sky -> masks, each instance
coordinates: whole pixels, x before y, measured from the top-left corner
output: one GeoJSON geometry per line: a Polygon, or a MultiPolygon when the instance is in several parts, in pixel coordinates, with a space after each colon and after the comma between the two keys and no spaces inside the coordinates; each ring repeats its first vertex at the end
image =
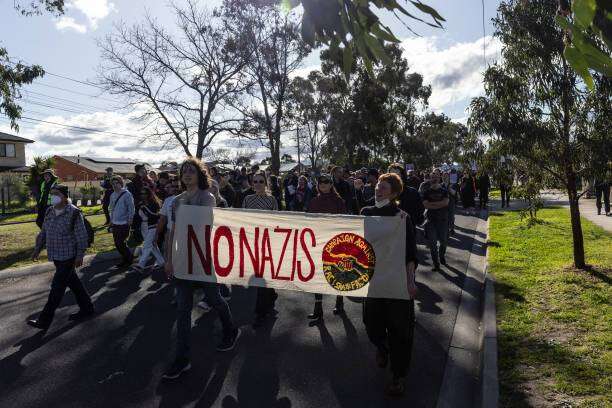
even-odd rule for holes
{"type": "MultiPolygon", "coordinates": [[[[96,69],[100,63],[100,52],[96,43],[113,31],[116,24],[122,22],[131,25],[141,22],[146,12],[171,31],[174,26],[174,18],[169,10],[168,1],[147,0],[68,0],[65,15],[58,17],[47,14],[40,16],[24,17],[14,10],[10,1],[0,4],[0,47],[5,47],[13,60],[42,65],[47,71],[45,77],[24,88],[22,104],[24,111],[19,134],[10,129],[6,117],[0,116],[0,131],[36,140],[27,147],[27,161],[38,155],[75,155],[99,157],[128,158],[155,164],[165,160],[180,160],[184,155],[183,151],[164,149],[152,142],[142,142],[142,127],[133,118],[134,114],[119,109],[123,101],[104,93],[98,88],[86,84],[96,80],[96,69]],[[61,124],[106,131],[111,133],[98,133],[70,130],[56,124],[61,124]]],[[[389,12],[377,12],[381,19],[400,39],[411,71],[422,74],[426,83],[432,85],[432,94],[429,101],[431,110],[448,116],[456,121],[465,122],[467,115],[466,109],[471,99],[483,93],[482,72],[487,65],[495,62],[500,56],[501,45],[491,36],[493,29],[491,18],[495,16],[499,0],[484,0],[484,29],[483,27],[483,0],[429,0],[424,2],[432,6],[447,20],[442,30],[411,20],[403,19],[419,36],[412,33],[389,12]]],[[[267,156],[263,147],[242,147],[234,140],[221,136],[213,143],[215,148],[228,148],[233,151],[257,148],[257,159],[267,156]]],[[[303,75],[319,67],[319,50],[314,50],[304,61],[299,73],[303,75]]],[[[282,150],[295,155],[295,148],[288,138],[282,150]]],[[[207,7],[218,5],[221,0],[200,0],[207,7]]],[[[404,0],[398,2],[409,9],[404,0]]],[[[24,5],[30,1],[20,0],[24,5]]],[[[175,0],[179,4],[184,0],[175,0]]]]}

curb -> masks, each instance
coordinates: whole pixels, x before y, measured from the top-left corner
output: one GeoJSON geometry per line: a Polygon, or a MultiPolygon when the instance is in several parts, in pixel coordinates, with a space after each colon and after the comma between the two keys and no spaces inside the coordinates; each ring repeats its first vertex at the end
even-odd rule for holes
{"type": "MultiPolygon", "coordinates": [[[[472,408],[479,399],[479,380],[482,324],[481,319],[481,311],[486,269],[486,239],[481,236],[487,233],[486,227],[487,221],[479,217],[476,226],[476,230],[466,271],[464,286],[461,290],[460,301],[447,356],[444,372],[437,402],[437,408],[472,408]]],[[[481,212],[481,217],[487,213],[481,212]]]]}
{"type": "MultiPolygon", "coordinates": [[[[3,280],[13,278],[18,278],[51,272],[55,270],[55,265],[51,262],[45,262],[37,264],[0,270],[0,281],[3,280]]],[[[83,267],[121,259],[120,254],[116,251],[109,251],[111,252],[106,252],[88,255],[85,256],[83,262],[83,267]]],[[[138,257],[141,247],[138,247],[133,250],[134,257],[138,257]]]]}
{"type": "MultiPolygon", "coordinates": [[[[485,265],[486,280],[482,321],[481,346],[481,378],[480,401],[482,407],[487,407],[497,408],[499,401],[498,357],[497,331],[494,278],[489,272],[489,253],[487,249],[485,265]]],[[[489,236],[489,219],[487,219],[487,240],[489,236]]]]}

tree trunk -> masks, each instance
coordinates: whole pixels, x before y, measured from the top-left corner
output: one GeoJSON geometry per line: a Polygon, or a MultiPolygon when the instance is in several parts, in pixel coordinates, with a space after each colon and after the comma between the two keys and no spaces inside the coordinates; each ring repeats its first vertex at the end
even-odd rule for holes
{"type": "Polygon", "coordinates": [[[573,244],[573,248],[574,264],[576,268],[585,269],[586,265],[585,260],[584,246],[579,207],[578,197],[576,185],[576,177],[574,172],[570,171],[568,174],[568,179],[567,190],[569,198],[571,220],[573,244]]]}

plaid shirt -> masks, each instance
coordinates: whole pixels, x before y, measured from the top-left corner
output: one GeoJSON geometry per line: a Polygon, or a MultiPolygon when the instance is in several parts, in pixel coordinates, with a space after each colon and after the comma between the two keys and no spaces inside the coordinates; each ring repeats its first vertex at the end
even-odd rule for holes
{"type": "Polygon", "coordinates": [[[88,245],[88,238],[83,219],[83,215],[79,213],[72,228],[72,219],[74,211],[79,211],[74,205],[68,204],[65,208],[64,212],[56,216],[55,212],[52,207],[47,211],[41,231],[36,239],[36,250],[39,251],[46,246],[47,250],[48,258],[51,261],[62,261],[77,258],[82,258],[88,245]]]}

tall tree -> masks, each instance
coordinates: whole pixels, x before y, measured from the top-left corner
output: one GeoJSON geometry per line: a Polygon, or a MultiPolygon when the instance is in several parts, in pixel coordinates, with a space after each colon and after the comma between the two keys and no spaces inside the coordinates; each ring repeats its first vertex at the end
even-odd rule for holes
{"type": "Polygon", "coordinates": [[[290,87],[291,97],[290,109],[291,117],[298,130],[297,135],[300,139],[300,153],[305,153],[312,168],[319,168],[323,147],[327,141],[330,130],[330,122],[334,105],[333,95],[329,92],[333,85],[331,80],[318,71],[312,71],[307,78],[295,77],[292,81],[290,87]]]}
{"type": "MultiPolygon", "coordinates": [[[[578,176],[594,164],[590,160],[588,147],[595,132],[587,129],[588,118],[598,114],[596,104],[589,104],[586,85],[570,67],[564,53],[564,33],[555,22],[557,3],[552,0],[535,0],[528,3],[518,0],[511,0],[500,3],[497,17],[493,20],[496,28],[495,35],[502,41],[502,61],[485,72],[484,82],[486,96],[472,100],[469,124],[475,131],[502,139],[512,155],[527,160],[564,186],[569,197],[573,241],[574,265],[582,269],[586,266],[579,208],[578,176]]],[[[605,80],[597,79],[596,95],[610,100],[610,88],[601,87],[605,80]]],[[[610,116],[598,125],[610,128],[610,116]]]]}
{"type": "Polygon", "coordinates": [[[201,157],[217,135],[237,128],[241,121],[240,114],[230,105],[245,88],[245,68],[250,57],[245,37],[228,29],[228,21],[220,12],[204,10],[198,0],[188,0],[185,6],[171,5],[176,17],[178,36],[172,35],[149,15],[142,24],[129,27],[118,25],[115,32],[99,43],[103,60],[99,69],[100,84],[110,93],[124,97],[145,123],[145,138],[164,147],[181,147],[188,156],[201,157]]]}
{"type": "Polygon", "coordinates": [[[245,89],[245,97],[236,99],[234,105],[243,114],[243,126],[235,134],[248,139],[260,141],[270,152],[272,173],[278,174],[280,163],[281,136],[287,124],[287,107],[290,95],[289,88],[290,78],[299,68],[302,61],[310,50],[300,35],[297,17],[292,13],[284,13],[274,0],[225,0],[224,5],[224,15],[232,22],[228,27],[234,32],[246,37],[244,45],[250,57],[244,69],[245,74],[249,77],[248,85],[245,89]]]}

